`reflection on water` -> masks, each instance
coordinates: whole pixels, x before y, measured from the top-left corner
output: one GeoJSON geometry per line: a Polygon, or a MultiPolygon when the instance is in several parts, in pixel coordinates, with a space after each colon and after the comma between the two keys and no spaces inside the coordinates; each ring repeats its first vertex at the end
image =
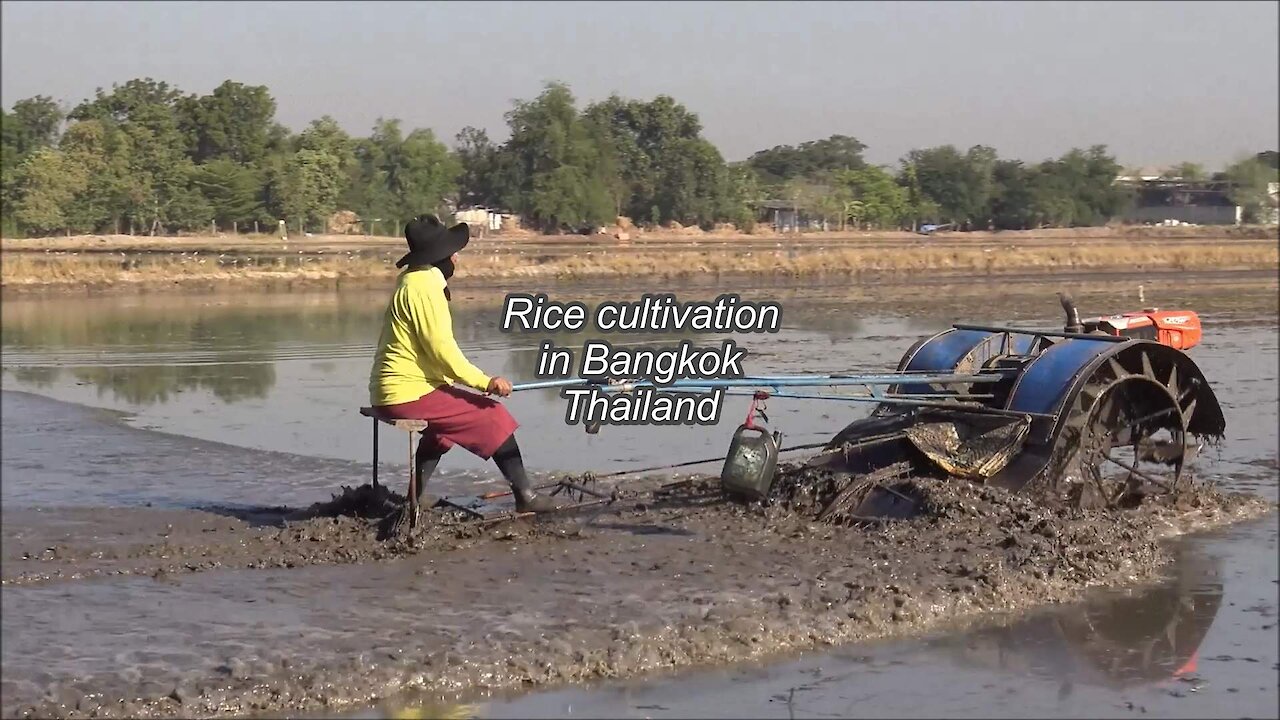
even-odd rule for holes
{"type": "MultiPolygon", "coordinates": [[[[112,399],[141,407],[168,402],[181,392],[189,390],[207,390],[215,397],[225,403],[232,403],[250,398],[264,398],[275,381],[275,366],[268,362],[206,365],[184,365],[81,367],[72,368],[69,374],[78,385],[90,385],[96,388],[98,397],[104,397],[109,391],[112,399]]],[[[18,381],[37,389],[47,389],[61,381],[63,369],[56,367],[28,367],[9,370],[18,381]]]]}
{"type": "Polygon", "coordinates": [[[1169,583],[1152,590],[1131,594],[1121,594],[1058,613],[1040,616],[1007,627],[977,632],[972,635],[940,641],[938,647],[946,649],[963,666],[988,668],[1020,675],[1031,675],[1061,683],[1064,697],[1080,685],[1105,686],[1117,690],[1169,680],[1196,671],[1199,648],[1219,612],[1223,596],[1222,561],[1184,547],[1169,583]]]}
{"type": "Polygon", "coordinates": [[[15,381],[40,390],[68,381],[97,388],[97,395],[139,407],[168,402],[184,391],[205,390],[225,404],[266,396],[276,381],[275,363],[321,349],[320,354],[344,355],[367,342],[373,309],[365,303],[336,302],[247,305],[176,299],[129,303],[5,302],[0,338],[5,350],[5,369],[15,381]]]}
{"type": "MultiPolygon", "coordinates": [[[[46,389],[67,381],[96,387],[98,396],[140,407],[169,402],[182,391],[205,390],[222,403],[265,398],[276,382],[275,364],[299,359],[322,358],[311,367],[324,375],[339,370],[333,359],[364,359],[371,362],[382,319],[384,297],[366,293],[345,300],[339,295],[327,301],[261,305],[200,302],[178,298],[179,308],[170,307],[168,302],[104,304],[100,312],[85,312],[84,302],[6,302],[0,340],[5,350],[5,371],[18,382],[33,389],[46,389]]],[[[509,349],[498,366],[488,369],[512,378],[533,378],[541,340],[577,351],[587,340],[606,339],[616,346],[673,345],[682,340],[717,344],[720,337],[688,332],[619,336],[588,330],[578,333],[496,333],[498,309],[463,306],[455,309],[455,334],[464,349],[509,349]]],[[[363,374],[343,381],[364,382],[363,374]]]]}
{"type": "MultiPolygon", "coordinates": [[[[857,717],[861,716],[974,717],[1106,717],[1124,709],[1164,716],[1248,716],[1275,704],[1274,670],[1270,687],[1253,688],[1243,672],[1232,678],[1231,657],[1215,654],[1224,646],[1250,647],[1245,663],[1255,679],[1266,678],[1264,662],[1274,651],[1274,623],[1260,636],[1248,633],[1247,615],[1224,595],[1225,560],[1188,541],[1178,546],[1178,556],[1167,581],[1155,587],[1097,594],[1090,601],[1037,614],[1008,625],[926,640],[875,643],[800,661],[697,671],[655,679],[604,683],[495,700],[482,708],[482,718],[598,717],[857,717]],[[1190,692],[1211,705],[1170,705],[1190,692]]],[[[1236,600],[1249,591],[1257,569],[1274,576],[1274,557],[1269,565],[1248,554],[1231,561],[1255,572],[1236,570],[1248,580],[1235,585],[1236,600]]],[[[395,707],[414,706],[408,700],[395,707]]]]}
{"type": "MultiPolygon", "coordinates": [[[[99,396],[137,407],[169,402],[183,391],[207,390],[211,397],[225,404],[266,397],[277,381],[274,365],[292,360],[317,359],[314,369],[323,374],[349,373],[341,382],[363,384],[367,367],[337,366],[332,360],[371,361],[386,299],[385,292],[364,290],[353,292],[273,293],[236,295],[26,299],[6,301],[0,309],[0,344],[4,349],[4,370],[13,380],[38,390],[70,381],[97,387],[99,396]]],[[[772,287],[754,294],[744,290],[747,299],[782,301],[784,326],[826,339],[828,348],[857,337],[870,341],[929,334],[960,320],[1056,323],[1057,307],[1050,288],[1023,289],[1035,299],[993,307],[971,297],[961,304],[954,289],[936,288],[880,299],[873,290],[841,285],[772,287]]],[[[723,337],[686,332],[623,335],[594,332],[499,333],[500,298],[488,298],[454,302],[455,331],[461,345],[471,354],[486,350],[512,351],[487,370],[519,380],[533,377],[540,340],[577,350],[589,339],[606,339],[616,345],[671,345],[682,340],[717,345],[723,337]]],[[[808,371],[851,369],[837,357],[813,355],[805,359],[808,371]]],[[[780,352],[757,335],[738,338],[758,360],[780,352]]],[[[1085,299],[1105,310],[1126,309],[1133,302],[1098,293],[1085,299]]],[[[592,312],[602,299],[567,289],[550,293],[555,300],[582,298],[592,312]]],[[[681,290],[680,300],[711,299],[720,289],[681,290]]],[[[651,289],[593,291],[614,299],[632,299],[651,289]]],[[[1274,304],[1269,293],[1257,293],[1256,301],[1274,304]]]]}

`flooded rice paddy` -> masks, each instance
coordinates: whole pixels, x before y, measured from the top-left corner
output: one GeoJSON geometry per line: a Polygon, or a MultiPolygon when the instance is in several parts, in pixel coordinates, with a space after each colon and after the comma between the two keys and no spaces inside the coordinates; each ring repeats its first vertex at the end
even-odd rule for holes
{"type": "MultiPolygon", "coordinates": [[[[857,633],[796,612],[752,631],[752,604],[792,592],[804,573],[874,579],[885,563],[841,560],[837,549],[866,556],[909,539],[892,536],[855,541],[798,527],[785,547],[768,540],[778,527],[738,529],[730,514],[666,509],[478,537],[442,538],[454,553],[379,550],[345,526],[280,530],[254,519],[278,506],[302,507],[369,479],[371,428],[355,411],[367,401],[367,377],[384,298],[375,291],[335,293],[22,299],[3,302],[3,676],[0,687],[6,717],[33,707],[62,715],[313,712],[329,707],[365,717],[401,707],[493,717],[806,717],[851,715],[1085,716],[1126,714],[1272,716],[1277,703],[1276,516],[1180,539],[1162,585],[1095,596],[1086,604],[961,624],[919,640],[866,641],[803,657],[784,653],[811,644],[876,636],[877,617],[860,618],[857,633]],[[603,666],[658,676],[483,698],[473,690],[588,679],[603,666]],[[722,637],[689,631],[689,617],[717,620],[772,647],[731,653],[722,637]],[[662,668],[756,655],[768,662],[662,676],[662,668]],[[440,694],[463,698],[464,707],[439,705],[440,694]],[[289,705],[299,686],[309,701],[289,705]]],[[[1062,324],[1053,286],[1031,281],[989,286],[741,288],[744,298],[784,302],[783,332],[739,338],[750,374],[888,370],[916,339],[963,321],[1050,327],[1062,324]]],[[[1141,278],[1069,284],[1086,316],[1157,305],[1195,308],[1205,321],[1205,341],[1191,353],[1213,385],[1228,417],[1227,441],[1198,458],[1195,476],[1225,489],[1277,499],[1277,302],[1274,278],[1223,276],[1193,282],[1141,278]]],[[[746,408],[745,398],[728,399],[720,425],[710,428],[607,427],[597,436],[563,425],[564,402],[552,390],[511,397],[527,464],[534,474],[624,470],[721,455],[746,408]]],[[[454,310],[459,341],[481,369],[519,381],[532,377],[539,336],[497,332],[499,295],[460,287],[454,310]]],[[[791,399],[770,404],[770,417],[791,445],[824,441],[870,407],[791,399]]],[[[502,488],[493,467],[456,449],[431,481],[435,494],[470,493],[502,488]]],[[[404,436],[381,432],[381,478],[397,482],[406,471],[404,436]]],[[[553,299],[634,299],[644,290],[551,289],[553,299]]],[[[934,596],[905,580],[889,604],[911,612],[934,596]]],[[[688,288],[680,299],[711,299],[723,288],[688,288]]],[[[554,343],[575,347],[586,335],[559,335],[554,343]]],[[[796,597],[796,609],[823,601],[796,597]]]]}

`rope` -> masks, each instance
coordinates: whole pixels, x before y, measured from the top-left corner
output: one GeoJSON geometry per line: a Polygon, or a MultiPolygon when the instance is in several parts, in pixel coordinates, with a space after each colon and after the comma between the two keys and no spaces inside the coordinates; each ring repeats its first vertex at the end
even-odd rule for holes
{"type": "MultiPolygon", "coordinates": [[[[727,455],[716,457],[637,469],[619,471],[602,475],[593,475],[594,479],[599,480],[615,478],[631,474],[673,469],[723,460],[727,458],[727,455]]],[[[814,449],[825,447],[828,443],[824,442],[795,446],[779,450],[779,454],[786,452],[814,449]]]]}
{"type": "MultiPolygon", "coordinates": [[[[728,455],[664,465],[619,471],[600,475],[595,474],[589,471],[577,476],[578,482],[585,484],[603,480],[614,479],[628,475],[674,469],[724,460],[728,455]]],[[[790,452],[823,448],[828,444],[823,442],[794,446],[778,450],[780,454],[790,452]]],[[[546,490],[563,487],[562,480],[552,482],[534,486],[533,490],[546,490]]],[[[488,493],[480,497],[484,499],[493,499],[512,495],[511,491],[488,493]]]]}

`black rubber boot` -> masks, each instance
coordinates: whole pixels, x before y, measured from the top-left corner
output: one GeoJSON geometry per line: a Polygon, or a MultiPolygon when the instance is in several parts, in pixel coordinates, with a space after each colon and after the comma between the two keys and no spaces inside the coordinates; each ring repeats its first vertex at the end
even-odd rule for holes
{"type": "Polygon", "coordinates": [[[436,469],[444,453],[429,445],[426,452],[421,444],[416,454],[417,478],[416,484],[418,504],[422,507],[432,507],[435,503],[435,498],[425,493],[426,484],[436,469]]]}
{"type": "Polygon", "coordinates": [[[549,497],[540,495],[533,491],[524,467],[521,454],[513,433],[495,453],[493,459],[513,490],[517,512],[547,513],[557,509],[556,502],[549,497]]]}

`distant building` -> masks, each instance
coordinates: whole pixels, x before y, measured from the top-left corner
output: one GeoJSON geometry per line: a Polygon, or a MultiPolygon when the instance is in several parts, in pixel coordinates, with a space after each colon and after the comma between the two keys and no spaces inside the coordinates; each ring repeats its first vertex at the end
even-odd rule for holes
{"type": "Polygon", "coordinates": [[[470,208],[454,210],[454,222],[464,222],[469,225],[473,234],[481,237],[491,232],[499,232],[505,228],[519,227],[519,220],[517,216],[482,207],[472,207],[470,208]]]}
{"type": "Polygon", "coordinates": [[[802,208],[798,209],[791,203],[786,201],[768,200],[756,204],[756,223],[771,225],[775,232],[783,233],[790,232],[798,232],[802,230],[823,230],[827,229],[822,218],[813,216],[802,208]]]}
{"type": "Polygon", "coordinates": [[[1119,218],[1122,222],[1148,224],[1185,223],[1199,225],[1237,225],[1242,222],[1244,210],[1230,198],[1230,184],[1225,182],[1190,181],[1142,178],[1137,180],[1121,178],[1120,182],[1134,190],[1132,202],[1119,218]]]}
{"type": "Polygon", "coordinates": [[[1149,181],[1159,180],[1164,178],[1164,171],[1154,167],[1143,167],[1136,170],[1131,174],[1121,176],[1116,179],[1123,183],[1135,183],[1149,181]]]}

